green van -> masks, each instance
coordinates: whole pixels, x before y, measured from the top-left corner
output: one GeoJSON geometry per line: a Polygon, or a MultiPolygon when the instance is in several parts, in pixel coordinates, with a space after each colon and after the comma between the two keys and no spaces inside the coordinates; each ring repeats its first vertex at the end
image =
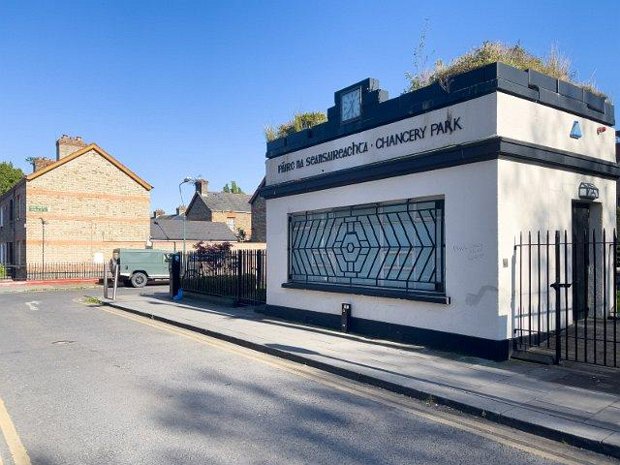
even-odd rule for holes
{"type": "Polygon", "coordinates": [[[119,276],[125,283],[137,288],[144,287],[149,280],[169,279],[169,264],[168,264],[170,253],[161,250],[149,249],[115,249],[113,252],[113,260],[117,261],[119,265],[119,276]]]}

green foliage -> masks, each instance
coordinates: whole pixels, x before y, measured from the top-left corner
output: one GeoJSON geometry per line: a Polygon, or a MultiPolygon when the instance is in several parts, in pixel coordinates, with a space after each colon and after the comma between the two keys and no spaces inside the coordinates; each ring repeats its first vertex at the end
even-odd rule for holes
{"type": "Polygon", "coordinates": [[[325,113],[321,112],[307,112],[305,113],[298,113],[294,115],[293,119],[280,125],[276,128],[272,126],[265,127],[265,136],[268,142],[312,127],[327,121],[327,117],[325,113]]]}
{"type": "Polygon", "coordinates": [[[223,192],[227,193],[242,194],[245,192],[236,184],[236,181],[231,181],[230,186],[229,186],[228,182],[223,188],[223,192]]]}
{"type": "Polygon", "coordinates": [[[409,82],[407,92],[415,90],[437,82],[449,92],[451,77],[495,62],[501,62],[522,70],[531,69],[561,80],[573,83],[591,91],[598,93],[592,84],[575,82],[575,73],[571,69],[570,60],[561,54],[556,47],[552,47],[549,54],[546,58],[540,58],[529,52],[518,43],[510,46],[500,42],[485,41],[481,46],[476,47],[447,64],[441,60],[437,60],[431,69],[420,69],[420,60],[426,40],[426,32],[423,31],[420,44],[414,53],[414,68],[417,68],[415,73],[406,73],[406,77],[409,82]]]}
{"type": "Polygon", "coordinates": [[[240,242],[244,242],[247,238],[247,234],[244,229],[240,228],[238,228],[237,231],[237,238],[240,242]]]}
{"type": "Polygon", "coordinates": [[[0,278],[5,278],[8,276],[8,272],[5,266],[1,264],[0,265],[0,278]]]}
{"type": "Polygon", "coordinates": [[[19,168],[15,168],[11,162],[0,162],[0,196],[12,188],[24,175],[23,171],[19,168]]]}

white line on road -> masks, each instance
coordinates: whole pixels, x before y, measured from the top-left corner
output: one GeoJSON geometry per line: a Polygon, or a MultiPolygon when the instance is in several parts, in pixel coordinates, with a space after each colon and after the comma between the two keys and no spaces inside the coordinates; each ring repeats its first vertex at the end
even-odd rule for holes
{"type": "Polygon", "coordinates": [[[32,301],[28,302],[25,302],[25,305],[32,311],[37,311],[39,310],[38,305],[39,307],[40,303],[39,301],[32,301]]]}

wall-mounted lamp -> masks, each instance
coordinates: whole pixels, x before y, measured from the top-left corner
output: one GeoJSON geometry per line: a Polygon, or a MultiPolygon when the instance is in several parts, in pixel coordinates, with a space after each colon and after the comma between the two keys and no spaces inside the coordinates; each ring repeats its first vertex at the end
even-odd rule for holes
{"type": "Polygon", "coordinates": [[[599,195],[599,190],[594,184],[582,182],[580,183],[578,191],[580,199],[592,201],[598,199],[599,195]]]}
{"type": "Polygon", "coordinates": [[[582,137],[582,133],[579,122],[574,120],[570,134],[570,137],[575,139],[579,139],[582,137]]]}

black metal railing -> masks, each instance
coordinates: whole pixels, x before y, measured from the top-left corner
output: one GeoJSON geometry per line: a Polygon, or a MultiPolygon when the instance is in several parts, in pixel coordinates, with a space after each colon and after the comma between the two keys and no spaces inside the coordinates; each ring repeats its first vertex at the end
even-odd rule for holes
{"type": "Polygon", "coordinates": [[[183,264],[181,283],[184,290],[197,293],[221,297],[233,298],[237,304],[261,304],[266,302],[266,252],[262,250],[238,250],[232,251],[201,253],[190,253],[186,254],[183,264]]]}
{"type": "Polygon", "coordinates": [[[610,238],[604,230],[571,235],[566,232],[522,234],[514,248],[514,346],[515,350],[543,350],[553,354],[556,361],[569,360],[613,367],[620,367],[620,316],[618,308],[617,237],[614,230],[610,238]]]}
{"type": "Polygon", "coordinates": [[[444,292],[444,255],[443,200],[419,202],[408,200],[403,202],[365,205],[317,211],[309,211],[291,214],[289,218],[289,282],[301,284],[317,284],[388,289],[405,293],[421,291],[444,292]]]}
{"type": "Polygon", "coordinates": [[[104,271],[104,266],[101,264],[93,264],[92,262],[74,263],[67,263],[62,262],[58,263],[28,263],[26,266],[26,279],[29,281],[38,281],[76,279],[93,279],[102,278],[104,271]]]}

